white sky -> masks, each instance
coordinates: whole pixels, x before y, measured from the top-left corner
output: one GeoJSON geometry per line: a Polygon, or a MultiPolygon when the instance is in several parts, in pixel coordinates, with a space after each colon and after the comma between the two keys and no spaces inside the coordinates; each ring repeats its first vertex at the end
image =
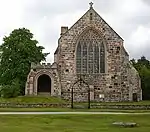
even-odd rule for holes
{"type": "MultiPolygon", "coordinates": [[[[60,34],[60,26],[67,26],[71,27],[89,8],[89,4],[90,0],[0,0],[0,43],[2,43],[3,37],[9,35],[10,32],[15,29],[24,27],[29,29],[34,35],[35,39],[39,41],[39,44],[45,47],[45,51],[51,53],[47,58],[47,62],[53,62],[53,54],[57,46],[57,42],[60,34]]],[[[150,4],[150,0],[93,0],[94,4],[94,8],[107,23],[124,39],[124,45],[127,51],[129,52],[130,58],[139,58],[143,55],[150,59],[150,4]]]]}

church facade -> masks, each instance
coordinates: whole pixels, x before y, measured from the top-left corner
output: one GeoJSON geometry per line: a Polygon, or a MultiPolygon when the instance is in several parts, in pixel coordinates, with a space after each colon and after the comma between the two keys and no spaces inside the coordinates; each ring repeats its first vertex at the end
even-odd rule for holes
{"type": "Polygon", "coordinates": [[[32,64],[30,73],[27,78],[25,93],[27,95],[46,95],[60,97],[69,100],[73,99],[75,101],[87,101],[88,97],[92,101],[118,102],[123,101],[138,101],[142,100],[142,92],[140,78],[138,73],[132,65],[129,60],[129,56],[124,47],[124,42],[122,38],[113,30],[93,8],[91,3],[90,9],[69,29],[66,27],[61,27],[61,33],[60,37],[58,41],[58,46],[54,54],[54,64],[47,63],[39,64],[32,64]]]}

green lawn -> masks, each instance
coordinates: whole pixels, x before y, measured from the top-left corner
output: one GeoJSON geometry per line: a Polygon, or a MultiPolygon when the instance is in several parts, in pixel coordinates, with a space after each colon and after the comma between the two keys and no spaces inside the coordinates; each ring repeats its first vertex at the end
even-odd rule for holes
{"type": "MultiPolygon", "coordinates": [[[[0,103],[72,103],[69,101],[67,101],[60,98],[49,96],[19,96],[21,97],[11,98],[0,98],[0,103]]],[[[150,100],[148,101],[132,102],[91,102],[91,104],[107,104],[105,105],[109,104],[107,105],[112,104],[112,105],[116,104],[121,104],[119,105],[125,104],[123,105],[129,104],[133,104],[137,105],[135,104],[142,105],[150,105],[150,100]]],[[[88,104],[86,103],[74,103],[77,104],[88,104]]]]}
{"type": "MultiPolygon", "coordinates": [[[[72,103],[69,101],[67,101],[60,98],[48,96],[43,97],[45,96],[20,96],[22,97],[10,98],[0,98],[0,103],[61,103],[59,104],[66,103],[72,103]]],[[[95,102],[91,102],[91,105],[116,105],[116,104],[119,105],[150,105],[150,101],[142,101],[138,102],[110,102],[112,103],[108,102],[99,102],[101,103],[95,102]]],[[[87,101],[86,103],[74,103],[74,105],[87,105],[87,101]]]]}
{"type": "Polygon", "coordinates": [[[0,118],[0,131],[3,132],[150,132],[150,115],[91,115],[42,115],[20,115],[22,116],[16,115],[1,115],[0,118]],[[134,122],[138,123],[138,127],[132,128],[125,128],[113,126],[112,123],[116,121],[121,121],[134,122]]]}
{"type": "Polygon", "coordinates": [[[66,103],[68,102],[60,98],[52,97],[44,96],[46,97],[40,96],[20,96],[22,97],[10,98],[0,98],[0,103],[66,103]]]}

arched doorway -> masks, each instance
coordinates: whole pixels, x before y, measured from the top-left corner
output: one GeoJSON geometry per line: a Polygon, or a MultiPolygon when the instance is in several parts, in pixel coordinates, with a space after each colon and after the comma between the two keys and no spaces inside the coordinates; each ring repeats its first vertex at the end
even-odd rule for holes
{"type": "Polygon", "coordinates": [[[44,74],[38,77],[37,86],[37,90],[38,94],[41,93],[49,93],[50,95],[51,91],[51,79],[48,75],[44,74]]]}

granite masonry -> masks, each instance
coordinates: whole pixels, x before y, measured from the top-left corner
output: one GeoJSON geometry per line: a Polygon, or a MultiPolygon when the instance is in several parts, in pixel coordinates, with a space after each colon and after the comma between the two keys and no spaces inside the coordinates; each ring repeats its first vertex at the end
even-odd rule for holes
{"type": "Polygon", "coordinates": [[[60,37],[58,41],[58,46],[54,54],[54,64],[47,63],[39,64],[32,64],[30,72],[27,79],[25,95],[44,95],[55,96],[70,100],[73,94],[74,101],[87,101],[90,94],[90,100],[95,101],[115,102],[124,101],[138,101],[142,100],[142,93],[139,74],[129,61],[129,56],[125,49],[123,45],[124,41],[102,18],[93,8],[91,2],[90,8],[71,28],[65,27],[61,27],[61,33],[60,37]]]}

